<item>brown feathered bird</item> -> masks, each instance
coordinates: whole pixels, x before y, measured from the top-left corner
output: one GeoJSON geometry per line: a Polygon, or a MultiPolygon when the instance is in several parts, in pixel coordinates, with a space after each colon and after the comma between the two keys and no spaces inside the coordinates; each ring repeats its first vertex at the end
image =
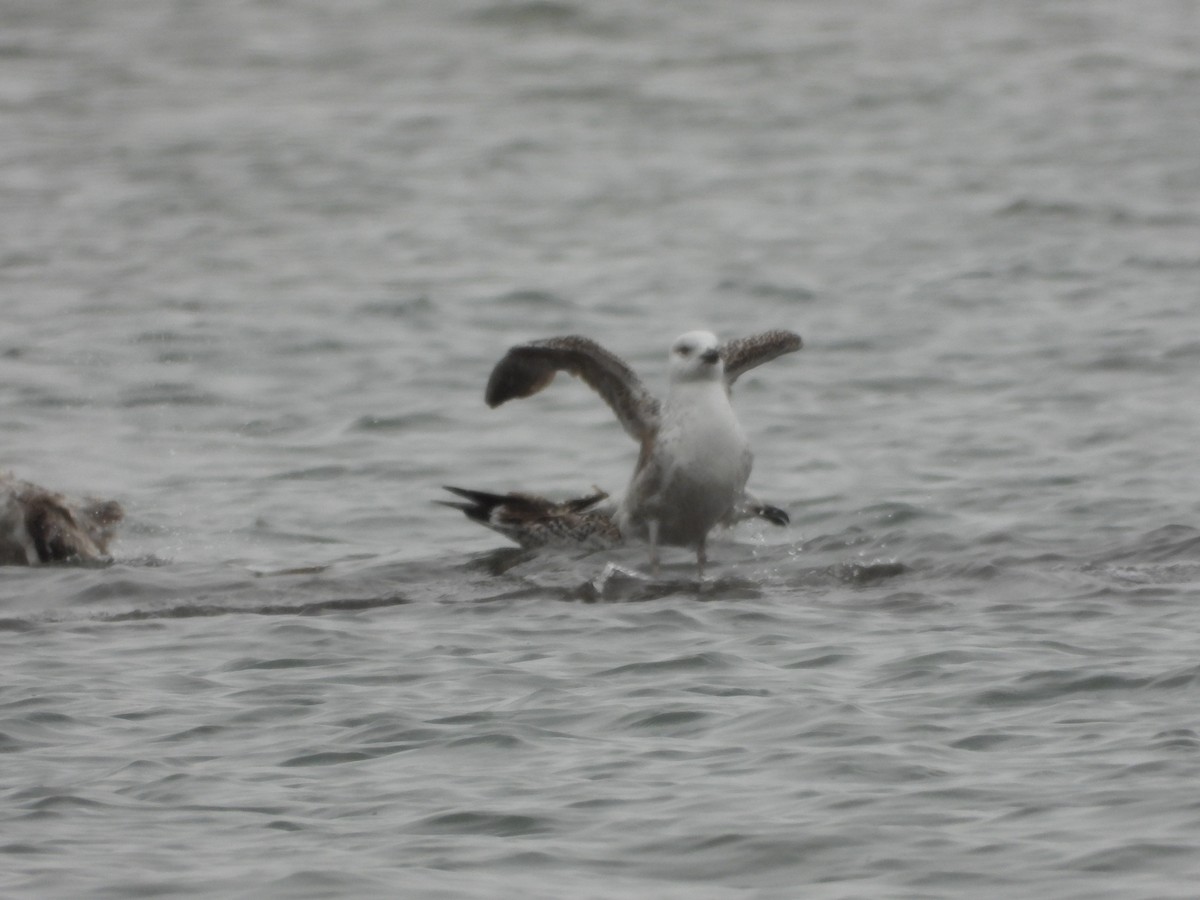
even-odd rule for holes
{"type": "Polygon", "coordinates": [[[58,562],[92,562],[106,560],[108,547],[125,515],[121,505],[115,501],[88,497],[76,500],[0,472],[0,565],[34,565],[58,562]]]}

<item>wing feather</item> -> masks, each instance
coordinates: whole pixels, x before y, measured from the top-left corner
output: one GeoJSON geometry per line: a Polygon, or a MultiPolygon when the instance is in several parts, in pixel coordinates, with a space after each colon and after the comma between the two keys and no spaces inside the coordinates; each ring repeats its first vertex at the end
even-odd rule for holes
{"type": "Polygon", "coordinates": [[[803,346],[801,336],[788,330],[776,329],[741,338],[733,339],[723,344],[720,350],[724,362],[726,384],[730,386],[745,372],[785,354],[797,351],[803,346]]]}
{"type": "Polygon", "coordinates": [[[512,347],[493,369],[485,393],[486,404],[494,408],[512,399],[532,396],[545,388],[560,370],[580,378],[598,393],[613,411],[627,433],[639,441],[651,435],[658,426],[660,404],[646,389],[635,373],[619,358],[589,339],[577,336],[551,337],[512,347]]]}

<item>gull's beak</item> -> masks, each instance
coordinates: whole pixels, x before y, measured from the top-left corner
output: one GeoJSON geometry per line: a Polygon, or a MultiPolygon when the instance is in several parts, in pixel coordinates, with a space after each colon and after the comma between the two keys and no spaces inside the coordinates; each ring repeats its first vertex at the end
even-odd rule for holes
{"type": "Polygon", "coordinates": [[[715,364],[720,359],[720,355],[718,349],[708,349],[700,355],[700,359],[707,364],[715,364]]]}

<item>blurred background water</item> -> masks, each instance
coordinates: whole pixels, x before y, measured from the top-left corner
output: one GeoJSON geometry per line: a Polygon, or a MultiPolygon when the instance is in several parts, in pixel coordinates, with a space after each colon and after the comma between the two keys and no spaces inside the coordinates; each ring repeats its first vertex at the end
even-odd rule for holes
{"type": "Polygon", "coordinates": [[[1195,473],[1200,237],[1200,10],[1186,0],[689,2],[212,0],[204,2],[5,0],[0,45],[0,466],[51,487],[120,498],[129,515],[110,568],[5,569],[0,575],[0,893],[7,897],[893,897],[1186,898],[1200,875],[1200,740],[1195,719],[1200,541],[1195,473]],[[735,401],[757,454],[752,488],[793,515],[788,530],[747,523],[714,541],[712,584],[698,597],[683,551],[660,583],[595,587],[607,560],[640,564],[641,552],[511,560],[501,538],[434,504],[444,483],[556,493],[623,489],[637,451],[588,389],[567,379],[540,397],[491,412],[481,400],[489,368],[510,343],[557,333],[585,333],[623,355],[661,391],[669,341],[701,325],[728,337],[781,326],[802,332],[807,347],[740,380],[735,401]]]}

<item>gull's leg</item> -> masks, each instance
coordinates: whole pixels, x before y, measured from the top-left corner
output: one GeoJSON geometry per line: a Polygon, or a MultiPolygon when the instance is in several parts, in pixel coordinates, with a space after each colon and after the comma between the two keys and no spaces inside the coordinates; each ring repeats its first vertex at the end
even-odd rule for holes
{"type": "Polygon", "coordinates": [[[650,540],[650,576],[659,577],[659,520],[652,518],[646,525],[647,534],[650,540]]]}

